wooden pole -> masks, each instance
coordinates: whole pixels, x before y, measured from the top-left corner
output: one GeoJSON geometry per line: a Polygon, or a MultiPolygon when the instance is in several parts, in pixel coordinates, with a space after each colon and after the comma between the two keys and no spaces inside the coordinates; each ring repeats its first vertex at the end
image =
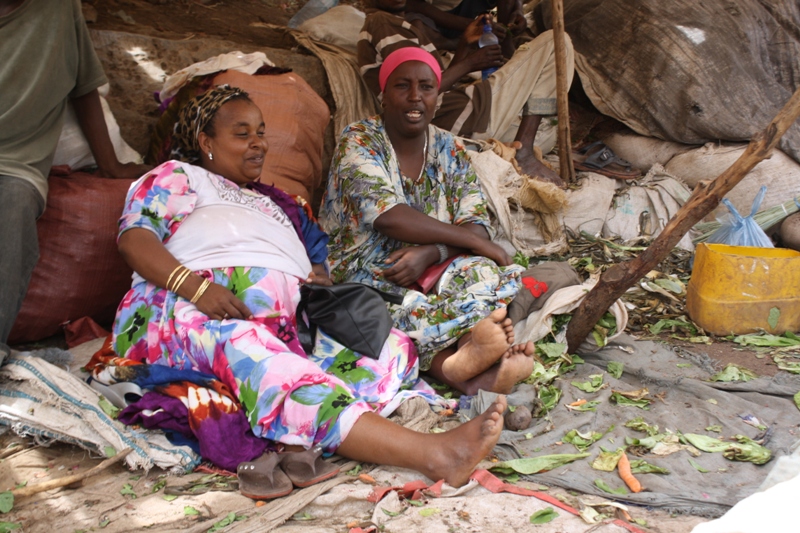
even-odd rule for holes
{"type": "Polygon", "coordinates": [[[33,495],[38,493],[55,489],[70,485],[95,475],[117,463],[123,460],[132,451],[131,447],[126,449],[114,456],[105,460],[92,468],[79,474],[70,475],[40,483],[35,485],[15,489],[11,491],[15,498],[19,498],[33,495]]]}
{"type": "Polygon", "coordinates": [[[565,33],[563,0],[552,0],[552,21],[556,70],[557,115],[558,119],[558,144],[560,175],[565,184],[574,183],[575,173],[571,153],[570,125],[569,118],[567,71],[565,33]]]}
{"type": "Polygon", "coordinates": [[[698,222],[715,208],[726,194],[737,184],[760,162],[767,157],[783,135],[800,115],[800,90],[799,88],[764,131],[754,136],[743,154],[726,170],[714,180],[698,184],[689,200],[683,205],[646,250],[632,260],[614,265],[603,274],[597,284],[581,303],[569,323],[567,331],[568,352],[573,354],[609,307],[632,286],[664,259],[685,234],[698,222]]]}

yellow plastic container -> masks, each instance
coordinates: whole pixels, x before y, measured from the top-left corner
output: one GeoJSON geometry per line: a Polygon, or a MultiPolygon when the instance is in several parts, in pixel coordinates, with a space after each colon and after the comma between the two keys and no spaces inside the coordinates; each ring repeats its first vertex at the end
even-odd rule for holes
{"type": "Polygon", "coordinates": [[[709,333],[720,335],[756,333],[762,330],[775,334],[800,331],[800,252],[786,249],[732,246],[700,243],[697,248],[692,275],[687,288],[687,310],[691,318],[709,333]],[[768,320],[772,308],[777,308],[780,313],[775,327],[770,327],[768,320]]]}

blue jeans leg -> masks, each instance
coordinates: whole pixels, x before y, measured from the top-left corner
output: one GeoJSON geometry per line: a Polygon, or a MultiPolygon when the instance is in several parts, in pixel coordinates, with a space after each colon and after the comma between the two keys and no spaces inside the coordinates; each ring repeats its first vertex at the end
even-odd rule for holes
{"type": "Polygon", "coordinates": [[[38,260],[39,252],[36,220],[44,211],[45,201],[34,186],[27,181],[13,176],[0,175],[0,362],[9,352],[7,341],[17,315],[22,305],[33,270],[38,260]]]}

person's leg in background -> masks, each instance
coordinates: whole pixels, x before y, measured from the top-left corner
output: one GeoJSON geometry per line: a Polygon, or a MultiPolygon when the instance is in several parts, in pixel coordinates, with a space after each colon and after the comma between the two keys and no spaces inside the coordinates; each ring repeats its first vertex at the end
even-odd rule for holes
{"type": "Polygon", "coordinates": [[[26,180],[11,176],[0,175],[0,248],[0,364],[10,352],[7,342],[10,333],[25,296],[32,272],[38,260],[39,252],[36,220],[44,211],[45,201],[34,186],[26,180]]]}
{"type": "MultiPolygon", "coordinates": [[[[541,34],[534,40],[519,47],[512,58],[489,78],[492,88],[492,107],[489,130],[479,138],[494,137],[504,141],[503,134],[522,116],[514,140],[521,142],[516,157],[524,172],[533,177],[537,177],[560,184],[561,180],[559,176],[536,159],[533,153],[533,142],[543,117],[557,115],[555,57],[552,30],[541,34]]],[[[568,84],[571,84],[574,72],[574,52],[568,35],[566,39],[568,77],[568,84]]]]}

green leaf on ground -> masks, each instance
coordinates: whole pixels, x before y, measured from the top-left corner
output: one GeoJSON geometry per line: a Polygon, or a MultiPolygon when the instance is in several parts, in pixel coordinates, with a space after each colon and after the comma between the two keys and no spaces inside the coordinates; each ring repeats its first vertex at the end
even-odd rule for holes
{"type": "Polygon", "coordinates": [[[695,461],[691,458],[688,458],[688,461],[692,467],[693,466],[698,472],[702,473],[706,473],[710,471],[706,469],[701,466],[695,461]]]}
{"type": "Polygon", "coordinates": [[[346,472],[347,475],[352,476],[357,476],[360,472],[362,468],[362,464],[359,464],[350,470],[346,472]]]}
{"type": "Polygon", "coordinates": [[[538,396],[543,406],[543,415],[553,409],[558,403],[561,397],[562,393],[561,389],[553,385],[547,385],[541,387],[538,392],[538,396]]]}
{"type": "Polygon", "coordinates": [[[497,463],[489,469],[495,471],[507,474],[511,474],[514,472],[525,475],[529,475],[549,471],[590,455],[589,453],[581,453],[577,454],[560,454],[546,455],[530,458],[524,458],[511,460],[497,463]]]}
{"type": "Polygon", "coordinates": [[[613,489],[608,485],[601,479],[597,479],[593,482],[597,487],[605,492],[612,494],[621,495],[628,494],[628,490],[623,487],[617,489],[613,489]]]}
{"type": "Polygon", "coordinates": [[[575,429],[573,429],[564,435],[561,441],[573,444],[579,452],[583,452],[595,442],[602,438],[604,434],[597,432],[580,433],[575,429]]]}
{"type": "Polygon", "coordinates": [[[574,411],[585,412],[590,411],[595,412],[598,405],[603,402],[599,401],[588,401],[580,405],[574,406],[568,404],[564,406],[569,410],[574,411]]]}
{"type": "Polygon", "coordinates": [[[14,497],[13,493],[9,491],[0,492],[0,513],[6,514],[12,510],[14,503],[14,497]]]}
{"type": "Polygon", "coordinates": [[[752,462],[757,465],[766,464],[771,458],[771,451],[745,436],[740,434],[733,437],[739,442],[729,444],[727,448],[723,451],[723,455],[726,459],[738,461],[752,462]]]}
{"type": "Polygon", "coordinates": [[[780,316],[780,308],[774,307],[770,309],[767,321],[770,328],[774,330],[777,326],[780,316]]]}
{"type": "Polygon", "coordinates": [[[428,517],[432,516],[441,512],[440,509],[436,508],[425,508],[419,510],[419,514],[423,517],[428,517]]]}
{"type": "Polygon", "coordinates": [[[154,484],[151,490],[151,493],[155,493],[157,492],[166,486],[167,483],[167,479],[163,479],[158,481],[158,482],[154,484]]]}
{"type": "Polygon", "coordinates": [[[720,433],[722,432],[722,426],[720,425],[711,425],[711,426],[704,427],[706,431],[720,433]]]}
{"type": "Polygon", "coordinates": [[[622,375],[624,367],[624,363],[613,361],[609,361],[607,365],[607,370],[610,375],[617,379],[620,379],[622,375]]]}
{"type": "Polygon", "coordinates": [[[100,528],[104,528],[108,526],[110,522],[110,519],[106,518],[104,518],[98,524],[100,528]]]}
{"type": "Polygon", "coordinates": [[[177,495],[169,494],[165,494],[161,496],[163,497],[161,498],[168,502],[169,502],[173,501],[179,497],[177,495]]]}
{"type": "Polygon", "coordinates": [[[0,533],[8,533],[13,530],[22,528],[21,523],[13,522],[0,522],[0,533]]]}
{"type": "Polygon", "coordinates": [[[546,359],[555,359],[560,357],[566,352],[567,348],[567,343],[537,343],[535,345],[536,351],[540,353],[546,359]]]}
{"type": "Polygon", "coordinates": [[[584,382],[572,381],[571,384],[584,392],[591,393],[597,392],[599,390],[604,387],[603,378],[603,374],[595,374],[589,376],[589,381],[584,382]]]}
{"type": "Polygon", "coordinates": [[[541,510],[534,513],[530,516],[530,523],[535,524],[543,524],[548,523],[552,521],[559,516],[557,512],[551,507],[546,508],[541,510]]]}
{"type": "Polygon", "coordinates": [[[405,512],[405,508],[402,510],[398,512],[394,512],[389,510],[385,508],[381,508],[381,509],[387,516],[394,517],[398,516],[404,512],[405,512]]]}
{"type": "Polygon", "coordinates": [[[423,507],[425,506],[425,502],[420,500],[405,500],[407,504],[417,507],[423,507]]]}
{"type": "Polygon", "coordinates": [[[602,450],[598,456],[593,461],[590,466],[594,469],[601,471],[611,472],[615,470],[618,462],[621,456],[624,452],[624,448],[620,448],[614,452],[602,450]]]}
{"type": "Polygon", "coordinates": [[[121,496],[122,495],[128,495],[132,497],[132,499],[136,499],[137,495],[136,494],[133,490],[131,484],[127,483],[126,483],[120,491],[121,496]]]}
{"type": "Polygon", "coordinates": [[[709,381],[720,382],[746,382],[758,377],[754,372],[741,366],[731,363],[730,363],[720,372],[711,377],[709,381]]]}
{"type": "Polygon", "coordinates": [[[795,394],[793,398],[796,406],[800,409],[800,392],[799,392],[795,394]]]}
{"type": "Polygon", "coordinates": [[[189,506],[185,506],[184,509],[184,515],[187,516],[191,516],[200,515],[199,511],[193,507],[189,506]]]}
{"type": "Polygon", "coordinates": [[[678,363],[677,365],[676,363],[676,367],[681,368],[689,368],[693,366],[691,363],[678,363]]]}
{"type": "Polygon", "coordinates": [[[688,443],[702,451],[710,453],[721,452],[728,448],[729,444],[716,438],[704,435],[687,433],[682,436],[688,443]]]}
{"type": "Polygon", "coordinates": [[[237,521],[247,520],[247,516],[243,515],[238,515],[234,512],[229,512],[226,517],[219,521],[214,523],[212,527],[206,531],[208,533],[212,533],[220,530],[237,521]]]}
{"type": "Polygon", "coordinates": [[[796,335],[790,335],[788,331],[782,336],[778,336],[770,334],[761,334],[741,335],[733,338],[733,342],[743,345],[770,347],[779,347],[796,346],[800,345],[800,339],[798,339],[796,335]]]}
{"type": "Polygon", "coordinates": [[[297,513],[291,517],[291,520],[296,521],[308,521],[315,520],[314,516],[307,512],[303,512],[301,513],[297,513]]]}
{"type": "Polygon", "coordinates": [[[630,420],[625,423],[625,427],[627,427],[637,431],[645,433],[649,436],[653,436],[658,434],[659,428],[657,425],[651,425],[646,422],[642,417],[637,417],[630,420]]]}
{"type": "Polygon", "coordinates": [[[657,466],[640,459],[630,461],[631,471],[634,474],[644,474],[648,473],[661,474],[669,474],[669,472],[666,468],[657,466]]]}
{"type": "Polygon", "coordinates": [[[117,455],[117,452],[115,448],[111,446],[105,446],[104,448],[104,452],[106,457],[109,458],[113,457],[117,455]]]}
{"type": "Polygon", "coordinates": [[[621,406],[631,406],[639,408],[645,410],[649,410],[649,405],[651,402],[651,400],[646,398],[636,399],[632,399],[627,397],[616,391],[614,391],[610,398],[612,402],[616,403],[621,406]]]}
{"type": "Polygon", "coordinates": [[[684,320],[668,319],[662,319],[655,324],[646,326],[652,335],[657,335],[667,328],[675,332],[678,328],[679,329],[693,336],[697,334],[697,328],[690,322],[684,320]]]}
{"type": "Polygon", "coordinates": [[[800,362],[792,361],[787,361],[782,357],[775,355],[773,359],[779,369],[795,374],[800,374],[800,362]]]}

